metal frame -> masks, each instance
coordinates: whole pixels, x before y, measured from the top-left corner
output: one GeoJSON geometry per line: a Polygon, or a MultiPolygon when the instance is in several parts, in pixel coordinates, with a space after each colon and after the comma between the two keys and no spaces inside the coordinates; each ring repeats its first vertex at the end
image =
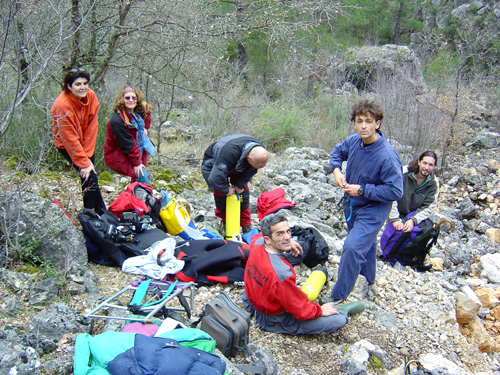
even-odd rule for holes
{"type": "MultiPolygon", "coordinates": [[[[152,317],[163,308],[175,311],[184,311],[184,308],[174,307],[166,307],[166,304],[175,297],[189,289],[190,294],[183,297],[189,297],[189,304],[192,311],[194,304],[194,282],[177,282],[173,291],[166,299],[159,303],[140,310],[147,313],[144,318],[136,318],[120,317],[101,315],[95,315],[100,310],[106,308],[111,308],[119,310],[129,310],[128,306],[123,306],[111,303],[114,300],[123,294],[129,291],[136,291],[141,282],[146,280],[137,280],[105,300],[89,312],[83,315],[84,318],[93,318],[114,319],[130,321],[135,321],[145,323],[152,323],[152,317]]],[[[159,288],[163,295],[174,282],[166,281],[151,280],[150,285],[159,288]]],[[[154,300],[156,296],[153,292],[148,290],[145,297],[149,295],[152,297],[147,302],[154,300]]]]}

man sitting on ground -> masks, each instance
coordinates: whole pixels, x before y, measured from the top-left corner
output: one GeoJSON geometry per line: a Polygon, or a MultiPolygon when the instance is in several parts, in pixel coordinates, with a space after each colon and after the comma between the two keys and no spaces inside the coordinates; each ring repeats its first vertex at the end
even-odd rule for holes
{"type": "Polygon", "coordinates": [[[253,246],[246,266],[244,279],[245,289],[243,300],[246,310],[255,315],[257,324],[264,330],[292,335],[303,334],[315,334],[325,332],[335,332],[344,326],[348,321],[347,314],[364,311],[364,304],[357,302],[336,307],[331,303],[321,305],[309,301],[307,295],[296,286],[296,275],[293,267],[285,258],[286,252],[291,251],[293,255],[297,255],[298,247],[292,245],[291,231],[286,217],[281,213],[267,215],[261,222],[261,229],[265,244],[253,246]]]}

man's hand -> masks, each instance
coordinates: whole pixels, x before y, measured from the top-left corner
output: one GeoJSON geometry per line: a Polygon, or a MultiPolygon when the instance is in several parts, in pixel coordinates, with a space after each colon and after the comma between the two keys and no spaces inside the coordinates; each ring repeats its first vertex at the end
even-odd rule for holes
{"type": "Polygon", "coordinates": [[[345,178],[343,174],[341,172],[339,168],[335,168],[333,172],[334,176],[335,182],[339,187],[344,188],[346,184],[345,178]]]}
{"type": "Polygon", "coordinates": [[[344,192],[348,194],[350,196],[355,197],[359,196],[358,192],[361,187],[360,185],[352,184],[353,185],[349,184],[346,183],[344,187],[344,192]]]}
{"type": "Polygon", "coordinates": [[[392,223],[395,230],[402,231],[403,229],[403,224],[400,220],[396,221],[392,223]]]}
{"type": "Polygon", "coordinates": [[[134,174],[137,178],[141,178],[139,177],[144,176],[144,174],[143,167],[145,170],[145,166],[141,163],[140,165],[132,167],[134,168],[134,174]]]}
{"type": "Polygon", "coordinates": [[[300,244],[294,240],[292,239],[290,240],[291,248],[291,254],[295,257],[296,257],[300,254],[303,254],[303,250],[300,244]]]}
{"type": "Polygon", "coordinates": [[[241,189],[236,186],[234,186],[234,188],[236,192],[236,193],[241,194],[244,192],[245,188],[241,189]]]}
{"type": "Polygon", "coordinates": [[[339,313],[334,306],[333,303],[327,303],[323,305],[321,305],[322,312],[322,316],[338,315],[339,313]]]}
{"type": "Polygon", "coordinates": [[[86,181],[88,178],[92,170],[95,174],[95,171],[93,163],[90,160],[90,165],[84,168],[80,169],[80,176],[86,181]]]}
{"type": "Polygon", "coordinates": [[[414,221],[411,219],[410,219],[406,221],[403,226],[402,229],[403,232],[411,232],[414,226],[414,221]]]}
{"type": "Polygon", "coordinates": [[[235,187],[231,186],[230,186],[227,194],[226,195],[226,196],[230,196],[234,194],[235,194],[235,187]]]}

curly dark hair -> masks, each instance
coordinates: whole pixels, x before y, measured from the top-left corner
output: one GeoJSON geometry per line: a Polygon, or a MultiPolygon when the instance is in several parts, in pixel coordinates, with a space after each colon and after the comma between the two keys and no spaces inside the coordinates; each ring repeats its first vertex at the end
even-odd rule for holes
{"type": "Polygon", "coordinates": [[[86,72],[84,68],[76,68],[76,67],[68,70],[65,75],[63,79],[62,85],[62,89],[67,93],[70,93],[68,86],[72,86],[72,85],[76,79],[81,78],[86,78],[89,84],[90,82],[90,73],[86,72]]]}
{"type": "Polygon", "coordinates": [[[354,122],[357,116],[370,114],[374,117],[375,121],[382,121],[384,115],[381,106],[373,101],[367,100],[362,100],[353,106],[351,110],[351,121],[354,122]]]}

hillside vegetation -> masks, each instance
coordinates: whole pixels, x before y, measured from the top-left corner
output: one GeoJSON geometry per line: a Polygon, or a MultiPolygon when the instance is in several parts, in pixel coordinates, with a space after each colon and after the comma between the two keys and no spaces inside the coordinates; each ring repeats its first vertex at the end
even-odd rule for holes
{"type": "Polygon", "coordinates": [[[50,141],[50,108],[60,89],[60,83],[65,67],[82,66],[92,74],[91,86],[99,96],[101,133],[96,153],[99,169],[105,170],[101,155],[106,123],[111,114],[114,94],[123,84],[133,84],[144,91],[148,101],[155,105],[153,122],[158,150],[163,150],[165,121],[177,118],[180,109],[190,109],[190,121],[204,127],[203,139],[208,141],[233,132],[256,134],[273,152],[292,145],[318,147],[328,150],[349,132],[348,108],[361,95],[370,95],[382,102],[386,111],[386,124],[391,127],[390,139],[417,149],[433,148],[445,155],[456,144],[471,106],[482,106],[484,118],[490,116],[489,108],[498,108],[499,49],[500,7],[495,1],[439,1],[417,0],[332,1],[312,0],[277,2],[257,0],[212,1],[205,0],[156,2],[151,0],[60,0],[55,2],[6,0],[0,4],[1,41],[0,72],[3,88],[0,94],[0,139],[4,155],[16,155],[33,170],[57,168],[57,158],[50,141]],[[373,69],[385,57],[369,56],[359,63],[355,52],[364,46],[381,46],[387,44],[407,45],[418,60],[417,75],[423,79],[415,87],[415,72],[408,72],[393,56],[392,70],[373,69]]]}

